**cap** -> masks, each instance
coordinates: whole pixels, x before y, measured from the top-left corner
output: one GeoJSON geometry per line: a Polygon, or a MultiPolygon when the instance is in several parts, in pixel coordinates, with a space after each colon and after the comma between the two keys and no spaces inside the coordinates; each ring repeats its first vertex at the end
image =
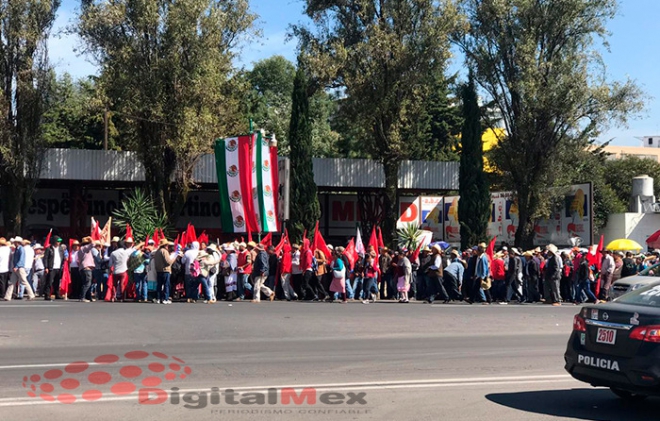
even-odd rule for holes
{"type": "Polygon", "coordinates": [[[127,243],[132,243],[134,242],[132,237],[127,237],[129,238],[126,238],[124,242],[127,243]]]}
{"type": "Polygon", "coordinates": [[[34,245],[33,248],[34,250],[43,249],[43,246],[40,244],[38,243],[34,245]]]}
{"type": "Polygon", "coordinates": [[[111,240],[112,243],[118,243],[120,239],[118,238],[120,237],[114,236],[111,240]]]}

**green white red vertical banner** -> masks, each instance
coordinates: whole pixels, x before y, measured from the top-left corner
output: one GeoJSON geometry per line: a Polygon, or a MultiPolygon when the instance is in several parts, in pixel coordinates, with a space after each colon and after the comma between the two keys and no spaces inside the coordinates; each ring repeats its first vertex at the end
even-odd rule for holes
{"type": "Polygon", "coordinates": [[[220,198],[221,212],[221,222],[223,231],[229,233],[243,233],[259,231],[259,226],[257,222],[253,206],[252,194],[253,188],[251,173],[252,173],[252,145],[257,135],[247,135],[217,140],[215,147],[216,166],[220,198]]]}
{"type": "Polygon", "coordinates": [[[257,138],[253,146],[252,155],[253,166],[252,170],[253,204],[256,215],[257,224],[261,232],[277,232],[279,226],[277,212],[277,190],[278,186],[277,161],[277,151],[276,147],[271,147],[270,142],[262,133],[258,133],[257,138]]]}

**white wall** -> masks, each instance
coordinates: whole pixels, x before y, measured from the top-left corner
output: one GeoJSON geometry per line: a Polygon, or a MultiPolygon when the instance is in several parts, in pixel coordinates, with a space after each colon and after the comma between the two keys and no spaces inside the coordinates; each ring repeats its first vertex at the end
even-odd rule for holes
{"type": "Polygon", "coordinates": [[[610,214],[607,225],[600,231],[604,236],[605,246],[611,241],[622,238],[628,238],[634,240],[643,246],[643,250],[646,250],[646,239],[655,232],[660,229],[660,214],[652,213],[625,213],[621,214],[610,214]]]}

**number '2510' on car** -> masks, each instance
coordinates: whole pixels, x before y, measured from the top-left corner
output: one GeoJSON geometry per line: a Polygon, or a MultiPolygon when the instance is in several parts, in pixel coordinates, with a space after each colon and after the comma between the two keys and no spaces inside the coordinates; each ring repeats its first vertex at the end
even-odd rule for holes
{"type": "Polygon", "coordinates": [[[609,387],[617,396],[626,399],[642,399],[651,395],[660,396],[660,285],[650,285],[625,294],[611,303],[585,306],[574,318],[572,334],[568,342],[565,358],[565,368],[575,379],[597,386],[609,387]]]}

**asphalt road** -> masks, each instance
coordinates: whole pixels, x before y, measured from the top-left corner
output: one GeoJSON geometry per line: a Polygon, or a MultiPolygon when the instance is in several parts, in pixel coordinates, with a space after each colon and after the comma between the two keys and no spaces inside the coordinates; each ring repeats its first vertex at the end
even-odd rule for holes
{"type": "Polygon", "coordinates": [[[4,420],[42,419],[131,420],[309,419],[514,420],[525,421],[559,419],[626,421],[655,419],[660,409],[660,398],[629,406],[604,389],[595,389],[571,379],[563,370],[563,353],[577,307],[433,305],[413,303],[407,305],[385,302],[370,304],[285,303],[175,304],[169,306],[131,303],[25,302],[0,302],[0,417],[4,420]],[[303,388],[315,388],[316,404],[297,405],[287,387],[304,396],[303,388]],[[284,395],[292,398],[284,405],[284,395]]]}

